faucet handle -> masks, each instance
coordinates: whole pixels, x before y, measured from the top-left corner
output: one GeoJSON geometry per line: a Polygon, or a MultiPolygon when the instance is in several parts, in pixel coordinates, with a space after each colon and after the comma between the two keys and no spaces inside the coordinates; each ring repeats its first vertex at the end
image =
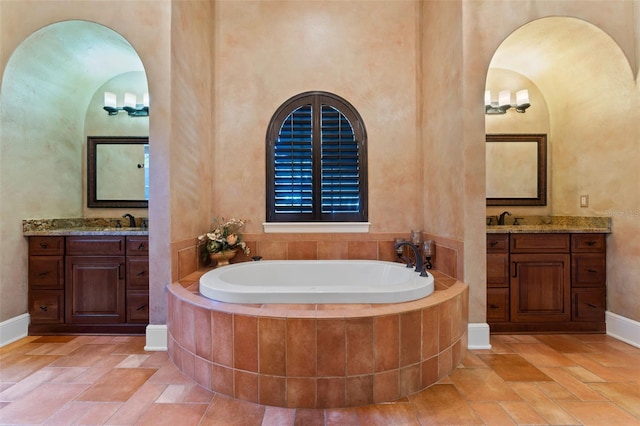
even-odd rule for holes
{"type": "Polygon", "coordinates": [[[522,217],[516,217],[515,216],[513,225],[516,226],[520,225],[519,220],[524,220],[524,218],[522,217]]]}

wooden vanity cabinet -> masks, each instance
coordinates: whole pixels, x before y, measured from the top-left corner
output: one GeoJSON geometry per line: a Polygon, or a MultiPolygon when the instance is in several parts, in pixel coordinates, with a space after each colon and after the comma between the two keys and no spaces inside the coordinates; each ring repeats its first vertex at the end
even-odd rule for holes
{"type": "Polygon", "coordinates": [[[512,234],[511,238],[510,253],[510,270],[511,274],[510,285],[511,321],[517,323],[560,322],[571,321],[571,279],[570,238],[569,234],[512,234]]]}
{"type": "Polygon", "coordinates": [[[604,321],[606,286],[606,243],[604,234],[536,233],[515,233],[511,234],[487,234],[487,320],[493,332],[602,332],[606,329],[604,321]],[[504,268],[505,261],[507,265],[506,279],[504,268]],[[508,249],[502,248],[506,240],[508,249]]]}
{"type": "Polygon", "coordinates": [[[148,237],[144,236],[127,237],[126,246],[126,317],[128,323],[142,323],[147,324],[149,319],[149,271],[148,248],[148,237]]]}
{"type": "Polygon", "coordinates": [[[606,303],[606,251],[605,236],[601,234],[573,234],[572,239],[572,320],[580,322],[598,322],[603,323],[605,319],[606,303]]]}
{"type": "Polygon", "coordinates": [[[30,237],[29,242],[29,262],[28,279],[29,295],[28,300],[30,316],[32,323],[43,324],[59,324],[64,322],[64,237],[30,237]]]}
{"type": "Polygon", "coordinates": [[[72,324],[116,324],[125,322],[125,237],[119,236],[78,236],[66,238],[66,252],[65,267],[66,271],[65,314],[66,322],[72,324]]]}
{"type": "Polygon", "coordinates": [[[144,333],[148,318],[148,236],[100,236],[29,236],[29,310],[31,321],[29,328],[30,334],[99,333],[144,333]]]}
{"type": "Polygon", "coordinates": [[[509,297],[509,234],[488,234],[487,239],[487,322],[508,322],[510,318],[509,297]]]}

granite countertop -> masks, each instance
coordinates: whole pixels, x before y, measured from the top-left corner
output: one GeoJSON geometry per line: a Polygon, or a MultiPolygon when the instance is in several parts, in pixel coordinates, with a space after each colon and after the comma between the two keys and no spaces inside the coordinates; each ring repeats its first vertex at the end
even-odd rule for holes
{"type": "Polygon", "coordinates": [[[611,218],[607,217],[588,217],[566,216],[525,216],[518,219],[519,225],[513,225],[514,218],[509,216],[506,225],[487,225],[486,232],[490,234],[505,233],[611,233],[611,218]]]}
{"type": "Polygon", "coordinates": [[[128,223],[128,219],[114,218],[73,218],[69,219],[33,219],[23,220],[23,236],[71,236],[94,235],[111,235],[134,236],[149,236],[148,227],[140,226],[148,220],[145,218],[135,218],[137,227],[132,227],[124,226],[128,223]]]}

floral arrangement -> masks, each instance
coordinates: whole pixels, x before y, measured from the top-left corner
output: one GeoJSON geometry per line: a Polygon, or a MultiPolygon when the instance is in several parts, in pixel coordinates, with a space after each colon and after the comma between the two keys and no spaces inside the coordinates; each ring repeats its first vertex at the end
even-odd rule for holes
{"type": "Polygon", "coordinates": [[[242,235],[239,231],[245,226],[246,220],[240,219],[231,219],[227,220],[223,217],[221,220],[214,218],[211,231],[199,236],[198,239],[201,243],[202,256],[207,258],[208,254],[221,252],[241,248],[246,255],[250,255],[250,249],[242,239],[242,235]]]}

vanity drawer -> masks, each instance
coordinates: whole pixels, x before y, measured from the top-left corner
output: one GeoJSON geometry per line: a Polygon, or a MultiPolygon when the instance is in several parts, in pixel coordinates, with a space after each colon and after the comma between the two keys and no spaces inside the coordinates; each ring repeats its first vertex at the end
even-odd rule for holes
{"type": "Polygon", "coordinates": [[[572,321],[593,321],[604,322],[605,320],[606,299],[605,290],[604,288],[580,288],[572,290],[572,321]]]}
{"type": "Polygon", "coordinates": [[[511,253],[569,253],[570,249],[570,234],[553,234],[535,233],[533,234],[515,234],[511,235],[510,242],[511,253]]]}
{"type": "Polygon", "coordinates": [[[509,288],[487,288],[487,312],[486,314],[488,322],[509,322],[509,288]]]}
{"type": "Polygon", "coordinates": [[[571,249],[573,253],[583,253],[596,252],[600,253],[605,252],[606,247],[605,236],[604,234],[573,234],[571,237],[571,249]]]}
{"type": "Polygon", "coordinates": [[[29,256],[29,288],[42,290],[49,289],[53,290],[58,289],[62,290],[64,287],[64,256],[29,256]]]}
{"type": "Polygon", "coordinates": [[[148,291],[149,287],[149,266],[148,257],[144,256],[139,256],[137,257],[127,257],[126,260],[127,290],[132,290],[132,289],[148,291]]]}
{"type": "Polygon", "coordinates": [[[488,253],[508,253],[509,247],[509,234],[487,234],[486,241],[486,249],[488,253]]]}
{"type": "Polygon", "coordinates": [[[606,258],[604,254],[575,254],[571,256],[572,262],[572,287],[604,287],[606,279],[606,258]]]}
{"type": "Polygon", "coordinates": [[[144,236],[130,236],[126,238],[126,252],[127,256],[147,256],[149,252],[148,243],[148,237],[144,236]]]}
{"type": "Polygon", "coordinates": [[[127,310],[126,319],[128,323],[149,323],[149,297],[148,292],[127,292],[127,310]]]}
{"type": "Polygon", "coordinates": [[[29,254],[31,255],[52,256],[64,254],[64,237],[37,236],[29,237],[29,254]]]}
{"type": "Polygon", "coordinates": [[[117,255],[124,255],[125,251],[125,238],[121,236],[75,236],[66,238],[66,249],[67,255],[84,256],[117,255]]]}
{"type": "Polygon", "coordinates": [[[506,253],[487,253],[487,287],[509,287],[509,255],[506,253]]]}
{"type": "Polygon", "coordinates": [[[31,322],[35,324],[59,324],[64,322],[64,292],[60,290],[58,291],[30,291],[29,298],[29,312],[31,322]]]}

